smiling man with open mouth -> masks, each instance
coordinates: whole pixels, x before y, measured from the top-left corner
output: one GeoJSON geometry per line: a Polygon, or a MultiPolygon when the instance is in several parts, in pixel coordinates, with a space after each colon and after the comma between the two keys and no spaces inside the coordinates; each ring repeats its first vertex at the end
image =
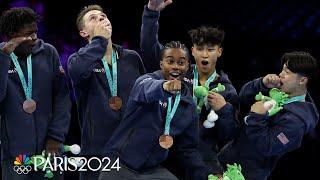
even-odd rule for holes
{"type": "MultiPolygon", "coordinates": [[[[216,64],[222,53],[222,41],[223,43],[225,33],[221,29],[208,26],[204,26],[188,31],[192,42],[192,54],[195,60],[196,64],[190,66],[183,81],[186,82],[191,92],[198,86],[205,86],[211,89],[216,87],[219,83],[225,86],[225,90],[219,94],[217,93],[210,93],[207,98],[209,107],[207,108],[203,106],[199,115],[199,144],[198,149],[205,163],[213,167],[214,173],[218,174],[223,172],[223,169],[217,159],[218,147],[216,142],[222,142],[221,145],[232,139],[236,135],[238,124],[234,117],[237,104],[238,95],[234,87],[226,74],[221,71],[216,71],[216,64]],[[207,118],[211,108],[215,110],[219,117],[219,118],[215,126],[211,128],[205,128],[203,124],[207,118]]],[[[158,64],[161,58],[160,52],[165,47],[158,41],[158,35],[160,12],[168,5],[172,3],[172,0],[149,0],[149,4],[145,6],[142,19],[141,36],[141,46],[142,54],[147,66],[158,64]]],[[[183,179],[187,178],[192,179],[189,173],[181,169],[175,165],[175,162],[168,162],[168,163],[176,173],[175,175],[183,179]]],[[[176,78],[180,72],[174,70],[169,73],[171,78],[176,78]]],[[[196,104],[200,102],[198,100],[194,95],[193,98],[196,104]]]]}

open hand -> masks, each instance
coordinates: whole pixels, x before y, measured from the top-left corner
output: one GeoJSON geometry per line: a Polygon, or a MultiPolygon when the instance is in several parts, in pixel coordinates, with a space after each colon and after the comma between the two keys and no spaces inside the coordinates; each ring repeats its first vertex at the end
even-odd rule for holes
{"type": "Polygon", "coordinates": [[[172,0],[149,0],[148,6],[147,6],[149,10],[156,11],[161,11],[168,5],[172,3],[172,0]]]}

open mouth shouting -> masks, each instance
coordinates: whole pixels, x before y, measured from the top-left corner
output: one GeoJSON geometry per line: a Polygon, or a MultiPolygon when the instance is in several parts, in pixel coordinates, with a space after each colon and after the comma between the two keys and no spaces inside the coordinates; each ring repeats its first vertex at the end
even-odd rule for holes
{"type": "Polygon", "coordinates": [[[202,60],[201,63],[204,67],[205,66],[209,64],[210,63],[206,60],[202,60]]]}
{"type": "Polygon", "coordinates": [[[181,79],[181,76],[182,74],[178,72],[170,72],[169,74],[170,80],[177,80],[181,79]]]}

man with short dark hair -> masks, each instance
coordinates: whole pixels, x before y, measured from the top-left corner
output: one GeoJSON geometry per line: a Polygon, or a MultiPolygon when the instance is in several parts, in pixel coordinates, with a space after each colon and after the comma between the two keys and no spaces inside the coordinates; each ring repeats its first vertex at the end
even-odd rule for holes
{"type": "Polygon", "coordinates": [[[225,164],[237,162],[241,165],[245,178],[249,180],[266,180],[275,166],[280,157],[286,153],[294,150],[300,147],[304,135],[313,130],[318,122],[319,116],[318,112],[312,99],[308,93],[307,87],[316,76],[317,69],[318,69],[316,60],[308,53],[304,52],[293,52],[289,53],[285,53],[282,59],[283,70],[279,75],[273,74],[269,74],[262,78],[259,78],[245,84],[242,88],[240,94],[240,101],[244,104],[252,104],[250,112],[245,118],[245,124],[242,126],[240,136],[236,138],[233,142],[225,146],[219,155],[219,160],[225,164]],[[286,93],[289,98],[284,100],[283,109],[274,115],[269,115],[268,111],[272,106],[265,106],[263,101],[255,102],[255,96],[260,92],[266,96],[271,88],[277,88],[282,92],[286,93]]]}
{"type": "MultiPolygon", "coordinates": [[[[145,72],[143,64],[138,53],[132,50],[125,49],[119,45],[113,44],[111,39],[112,27],[107,15],[103,11],[101,7],[97,5],[90,5],[82,9],[77,18],[77,24],[80,36],[87,40],[88,44],[77,52],[73,54],[69,57],[68,64],[69,73],[72,81],[75,92],[81,131],[81,154],[88,157],[98,156],[102,156],[103,148],[117,127],[121,120],[127,103],[130,91],[133,86],[136,79],[145,72]]],[[[99,171],[95,172],[80,172],[80,179],[98,179],[99,171]]]]}

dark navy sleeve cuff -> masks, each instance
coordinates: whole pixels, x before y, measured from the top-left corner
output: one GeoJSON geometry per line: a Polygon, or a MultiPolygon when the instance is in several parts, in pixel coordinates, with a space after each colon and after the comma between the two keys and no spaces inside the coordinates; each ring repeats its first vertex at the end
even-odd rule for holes
{"type": "Polygon", "coordinates": [[[147,5],[145,5],[144,8],[143,16],[146,16],[156,18],[156,17],[159,18],[160,16],[160,11],[155,11],[148,9],[147,5]]]}
{"type": "Polygon", "coordinates": [[[269,88],[264,85],[263,82],[263,77],[259,78],[257,80],[259,84],[260,90],[263,92],[267,93],[269,90],[269,88]]]}
{"type": "Polygon", "coordinates": [[[103,48],[104,46],[106,48],[108,44],[108,41],[105,37],[101,36],[94,36],[92,39],[92,43],[95,43],[96,42],[101,44],[103,48]]]}
{"type": "Polygon", "coordinates": [[[53,135],[49,133],[47,136],[48,136],[48,138],[52,139],[61,143],[64,143],[64,138],[53,135]]]}
{"type": "Polygon", "coordinates": [[[227,113],[233,112],[233,107],[228,101],[222,108],[217,111],[215,111],[217,115],[221,115],[227,113]]]}
{"type": "Polygon", "coordinates": [[[268,116],[268,113],[264,114],[259,114],[251,112],[244,118],[244,120],[245,124],[249,126],[252,125],[258,125],[264,123],[262,124],[266,123],[266,120],[268,116]]]}

